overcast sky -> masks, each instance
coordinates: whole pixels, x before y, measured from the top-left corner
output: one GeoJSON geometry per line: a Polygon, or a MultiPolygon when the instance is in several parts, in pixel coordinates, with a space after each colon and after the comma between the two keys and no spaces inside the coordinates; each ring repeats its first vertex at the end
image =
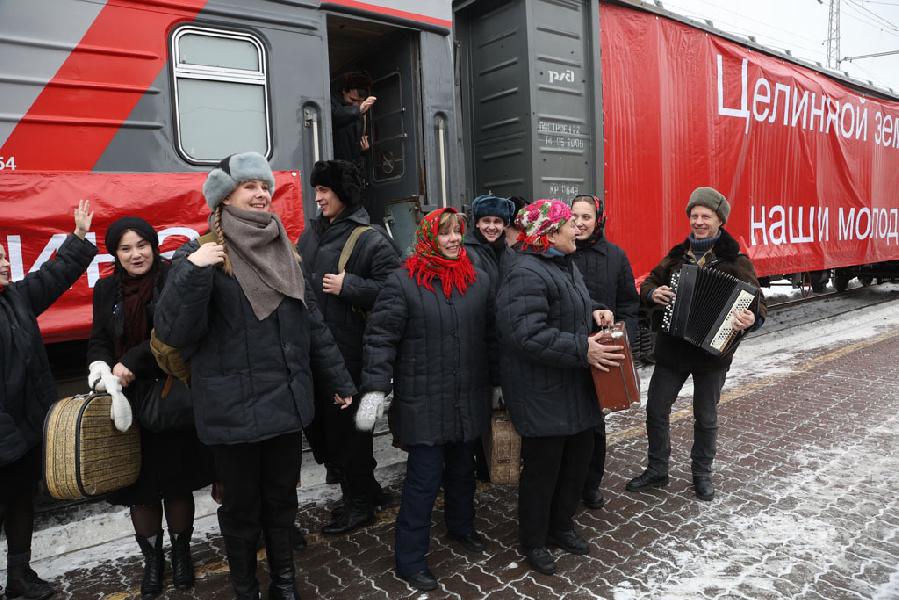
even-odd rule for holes
{"type": "MultiPolygon", "coordinates": [[[[827,65],[826,45],[829,0],[762,0],[662,0],[663,7],[675,13],[712,20],[716,28],[742,35],[754,35],[758,43],[781,50],[789,49],[795,56],[827,65]]],[[[841,58],[899,49],[899,0],[840,0],[841,58]]],[[[862,59],[842,63],[840,70],[866,82],[870,80],[879,86],[893,89],[895,95],[899,96],[899,53],[892,56],[862,59]]]]}

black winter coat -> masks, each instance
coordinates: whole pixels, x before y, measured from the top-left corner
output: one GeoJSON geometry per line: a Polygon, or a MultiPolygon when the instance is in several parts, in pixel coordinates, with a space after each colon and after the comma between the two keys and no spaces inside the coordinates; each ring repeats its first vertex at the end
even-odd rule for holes
{"type": "Polygon", "coordinates": [[[500,281],[500,275],[502,264],[513,251],[507,246],[503,245],[501,250],[498,254],[474,228],[464,236],[463,242],[468,256],[476,268],[483,270],[490,278],[494,291],[498,288],[500,281]]]}
{"type": "Polygon", "coordinates": [[[527,251],[520,251],[500,287],[497,297],[497,327],[501,352],[501,377],[504,399],[517,431],[524,437],[562,436],[575,434],[598,425],[601,418],[587,358],[588,344],[587,339],[593,328],[592,311],[596,309],[582,278],[569,256],[553,258],[527,251]]]}
{"type": "Polygon", "coordinates": [[[365,335],[364,367],[362,375],[362,390],[389,392],[393,378],[394,399],[390,409],[394,424],[394,435],[401,445],[440,445],[452,442],[475,440],[486,431],[490,414],[491,376],[495,368],[494,303],[486,274],[478,269],[476,281],[469,285],[464,295],[455,290],[447,300],[439,280],[433,279],[434,292],[418,286],[404,267],[389,276],[372,312],[365,335]]]}
{"type": "Polygon", "coordinates": [[[165,288],[156,306],[154,324],[158,338],[171,346],[184,349],[183,354],[190,359],[192,397],[198,436],[206,445],[256,442],[299,430],[314,418],[313,373],[335,392],[347,397],[357,393],[339,351],[314,302],[314,292],[306,282],[305,303],[287,297],[269,317],[259,322],[238,282],[219,268],[199,268],[185,258],[199,247],[195,239],[181,248],[175,255],[165,288]]]}
{"type": "Polygon", "coordinates": [[[300,238],[297,248],[303,259],[304,268],[310,279],[310,285],[314,289],[318,306],[324,319],[339,347],[347,368],[358,387],[362,366],[363,336],[366,324],[366,313],[372,309],[388,275],[401,265],[399,256],[390,241],[378,229],[367,231],[358,239],[345,268],[346,273],[340,295],[325,294],[322,284],[323,274],[337,274],[338,259],[353,229],[370,224],[369,214],[361,206],[330,224],[322,217],[312,220],[300,238]]]}
{"type": "Polygon", "coordinates": [[[573,256],[574,263],[581,272],[591,297],[594,301],[604,305],[612,311],[616,321],[623,320],[626,325],[629,338],[632,344],[636,341],[638,333],[638,315],[640,303],[630,263],[624,251],[618,246],[607,241],[605,237],[600,237],[592,246],[578,249],[573,256]]]}
{"type": "Polygon", "coordinates": [[[41,442],[44,419],[51,404],[57,400],[57,392],[36,318],[48,308],[74,284],[90,264],[98,249],[94,245],[70,234],[57,251],[56,258],[47,262],[36,272],[27,274],[21,281],[11,283],[0,291],[0,467],[16,461],[41,442]]]}
{"type": "MultiPolygon", "coordinates": [[[[656,362],[678,371],[705,371],[729,368],[740,341],[735,342],[727,354],[716,356],[684,340],[673,337],[659,330],[656,340],[654,355],[656,362]]],[[[748,257],[740,252],[739,244],[725,229],[721,228],[719,239],[712,248],[714,259],[703,265],[708,268],[716,269],[734,276],[741,280],[760,287],[752,263],[748,257]]],[[[693,263],[688,252],[690,246],[689,239],[673,247],[665,258],[654,268],[641,285],[640,296],[646,305],[654,309],[653,322],[657,328],[663,310],[651,300],[650,295],[655,288],[669,284],[671,274],[687,262],[693,263]]],[[[759,296],[749,308],[756,313],[756,322],[749,331],[757,329],[762,325],[767,314],[766,302],[760,290],[759,296]]]]}
{"type": "MultiPolygon", "coordinates": [[[[94,288],[93,303],[93,324],[87,350],[87,364],[97,361],[103,361],[112,368],[119,361],[135,374],[136,380],[154,380],[165,376],[164,372],[159,367],[150,349],[149,335],[144,342],[127,350],[119,357],[116,351],[116,340],[122,336],[123,319],[125,315],[116,313],[116,304],[121,301],[121,286],[117,274],[99,280],[94,288]]],[[[148,324],[152,330],[154,307],[164,287],[170,264],[167,260],[155,258],[161,262],[155,275],[157,279],[153,298],[146,308],[148,315],[148,324]]]]}
{"type": "Polygon", "coordinates": [[[334,151],[334,158],[350,161],[362,167],[362,152],[360,143],[363,132],[362,115],[358,106],[352,105],[344,105],[341,98],[340,94],[331,94],[331,108],[332,132],[334,151]]]}

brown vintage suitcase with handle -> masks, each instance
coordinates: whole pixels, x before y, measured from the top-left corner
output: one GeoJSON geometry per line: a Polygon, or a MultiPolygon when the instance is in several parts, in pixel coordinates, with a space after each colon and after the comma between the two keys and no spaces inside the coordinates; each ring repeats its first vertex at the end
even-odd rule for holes
{"type": "Polygon", "coordinates": [[[520,455],[521,451],[521,439],[505,409],[491,413],[491,428],[489,434],[484,436],[484,451],[488,465],[491,483],[502,485],[518,485],[521,463],[520,455]]]}
{"type": "Polygon", "coordinates": [[[612,368],[607,372],[591,367],[592,375],[598,401],[601,409],[604,413],[625,410],[640,402],[640,386],[639,375],[636,370],[624,322],[619,322],[593,335],[599,336],[600,342],[606,344],[623,346],[624,359],[617,368],[612,368]]]}
{"type": "Polygon", "coordinates": [[[51,407],[44,424],[44,478],[50,494],[56,499],[77,499],[102,495],[133,484],[138,479],[141,463],[141,450],[139,429],[135,423],[125,434],[116,430],[110,417],[111,397],[103,392],[63,398],[51,407]]]}

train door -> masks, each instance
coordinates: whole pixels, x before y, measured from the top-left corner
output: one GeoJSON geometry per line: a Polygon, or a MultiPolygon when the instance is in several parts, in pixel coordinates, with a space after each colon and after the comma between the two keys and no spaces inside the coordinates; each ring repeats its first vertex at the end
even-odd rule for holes
{"type": "MultiPolygon", "coordinates": [[[[414,228],[414,214],[423,201],[426,191],[422,136],[419,34],[417,30],[362,19],[329,14],[327,19],[329,65],[331,80],[332,102],[344,102],[341,92],[347,73],[368,81],[369,93],[378,99],[362,120],[362,131],[368,146],[361,154],[360,164],[367,182],[364,202],[373,222],[387,225],[401,245],[406,246],[414,228]]],[[[340,134],[331,120],[331,140],[334,145],[340,134]]]]}

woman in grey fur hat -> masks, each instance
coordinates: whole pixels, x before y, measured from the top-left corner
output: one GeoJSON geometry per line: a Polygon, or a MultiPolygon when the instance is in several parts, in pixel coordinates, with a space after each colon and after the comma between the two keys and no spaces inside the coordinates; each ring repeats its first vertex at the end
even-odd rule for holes
{"type": "Polygon", "coordinates": [[[198,437],[212,449],[217,481],[222,484],[223,496],[218,515],[236,598],[246,600],[258,598],[259,588],[256,576],[256,551],[260,533],[264,534],[270,577],[269,599],[297,599],[291,534],[297,510],[296,488],[299,477],[302,444],[301,430],[314,419],[313,374],[322,379],[317,384],[332,391],[334,402],[347,407],[356,391],[336,344],[314,302],[314,294],[307,285],[294,248],[278,216],[272,212],[273,175],[265,158],[254,151],[227,157],[209,175],[202,190],[212,214],[210,220],[216,241],[200,245],[195,239],[176,252],[166,286],[156,308],[154,323],[158,339],[190,356],[191,387],[198,437]]]}

